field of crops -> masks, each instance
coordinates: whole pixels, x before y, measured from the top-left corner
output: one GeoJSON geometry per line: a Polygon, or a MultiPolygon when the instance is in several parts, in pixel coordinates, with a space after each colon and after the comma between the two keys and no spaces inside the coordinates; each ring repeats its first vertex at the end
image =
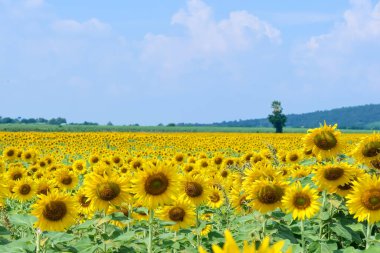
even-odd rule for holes
{"type": "Polygon", "coordinates": [[[323,125],[304,134],[231,133],[79,133],[0,132],[0,199],[0,252],[219,252],[379,252],[380,240],[378,222],[380,218],[380,180],[377,176],[380,166],[380,134],[343,134],[334,126],[323,125]]]}

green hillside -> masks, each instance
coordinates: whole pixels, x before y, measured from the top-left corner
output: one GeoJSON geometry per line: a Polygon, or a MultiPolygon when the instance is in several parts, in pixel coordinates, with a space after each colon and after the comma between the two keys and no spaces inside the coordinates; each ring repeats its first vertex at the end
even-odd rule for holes
{"type": "MultiPolygon", "coordinates": [[[[346,107],[331,110],[319,111],[301,114],[291,114],[287,115],[287,121],[286,126],[297,128],[301,127],[308,128],[313,128],[318,126],[325,121],[329,124],[333,124],[338,123],[339,129],[359,129],[380,130],[380,104],[369,104],[369,105],[346,107]]],[[[265,118],[263,119],[255,119],[223,122],[217,123],[207,124],[205,125],[212,126],[237,127],[272,127],[268,120],[265,118]]],[[[190,124],[193,125],[204,125],[202,124],[190,124]]]]}

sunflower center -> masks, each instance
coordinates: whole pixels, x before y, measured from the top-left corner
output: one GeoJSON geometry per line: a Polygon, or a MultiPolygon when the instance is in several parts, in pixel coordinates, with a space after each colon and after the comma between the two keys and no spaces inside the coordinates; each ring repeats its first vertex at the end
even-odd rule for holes
{"type": "Polygon", "coordinates": [[[333,133],[326,131],[322,131],[322,132],[316,135],[315,136],[313,140],[315,145],[319,148],[323,150],[329,150],[333,148],[337,145],[337,140],[333,133]]]}
{"type": "Polygon", "coordinates": [[[158,173],[148,177],[145,183],[145,190],[148,194],[156,196],[159,195],[163,194],[167,189],[169,185],[169,183],[168,179],[166,175],[162,173],[158,173]]]}
{"type": "Polygon", "coordinates": [[[216,203],[220,200],[220,195],[218,193],[214,192],[209,198],[210,198],[211,202],[216,203]]]}
{"type": "Polygon", "coordinates": [[[218,165],[220,165],[222,162],[223,161],[222,158],[218,157],[214,159],[214,163],[218,165]]]}
{"type": "Polygon", "coordinates": [[[62,184],[66,185],[70,185],[72,182],[73,181],[71,177],[67,175],[68,176],[63,177],[61,181],[62,184]]]}
{"type": "Polygon", "coordinates": [[[27,195],[29,194],[31,190],[31,186],[27,184],[23,184],[20,188],[19,192],[21,192],[19,193],[23,195],[27,195]]]}
{"type": "Polygon", "coordinates": [[[47,187],[43,187],[45,188],[40,188],[42,189],[38,190],[37,194],[42,194],[47,195],[49,190],[49,188],[47,187]]]}
{"type": "Polygon", "coordinates": [[[294,198],[294,203],[293,201],[294,206],[298,209],[305,209],[311,205],[311,201],[309,196],[305,194],[301,193],[297,193],[294,198]]]}
{"type": "Polygon", "coordinates": [[[117,164],[121,162],[119,161],[121,161],[119,157],[115,157],[113,160],[115,164],[116,163],[117,164]]]}
{"type": "Polygon", "coordinates": [[[353,184],[351,183],[347,183],[343,185],[339,185],[338,187],[340,190],[344,190],[343,191],[352,189],[353,184]]]}
{"type": "Polygon", "coordinates": [[[118,184],[111,182],[107,182],[109,183],[105,183],[98,185],[97,190],[97,194],[99,198],[105,201],[110,201],[117,197],[120,193],[120,188],[118,184]]]}
{"type": "Polygon", "coordinates": [[[380,190],[378,189],[372,189],[364,192],[361,197],[361,201],[362,203],[367,209],[372,210],[376,210],[380,209],[380,190]]]}
{"type": "Polygon", "coordinates": [[[374,159],[376,160],[371,160],[370,162],[373,167],[377,169],[380,169],[380,160],[378,159],[374,159]]]}
{"type": "Polygon", "coordinates": [[[82,195],[80,199],[80,205],[83,207],[88,207],[90,205],[91,201],[90,199],[89,201],[89,198],[83,195],[82,195]]]}
{"type": "Polygon", "coordinates": [[[95,157],[93,157],[91,161],[93,162],[91,163],[97,163],[99,160],[99,158],[95,157]]]}
{"type": "Polygon", "coordinates": [[[228,173],[225,169],[223,172],[222,170],[221,176],[225,178],[226,177],[228,176],[228,173]]]}
{"type": "Polygon", "coordinates": [[[312,149],[307,149],[309,150],[305,150],[304,153],[306,155],[311,155],[312,153],[312,149]]]}
{"type": "Polygon", "coordinates": [[[333,181],[338,179],[342,177],[344,173],[344,170],[342,168],[336,167],[331,168],[325,169],[324,174],[324,178],[328,180],[333,181]]]}
{"type": "Polygon", "coordinates": [[[61,201],[51,201],[49,204],[45,205],[45,207],[42,214],[47,219],[51,221],[58,221],[64,218],[67,212],[67,208],[65,203],[61,201]]]}
{"type": "Polygon", "coordinates": [[[188,168],[187,166],[185,170],[188,172],[194,171],[192,170],[194,169],[193,166],[188,166],[188,168]]]}
{"type": "Polygon", "coordinates": [[[176,158],[175,158],[177,162],[182,162],[184,158],[183,156],[176,156],[176,158]]]}
{"type": "Polygon", "coordinates": [[[202,185],[196,182],[188,182],[185,187],[185,191],[188,196],[191,197],[197,197],[201,196],[203,192],[203,188],[202,185]]]}
{"type": "Polygon", "coordinates": [[[366,157],[373,157],[379,154],[380,152],[380,142],[376,141],[377,142],[370,142],[366,144],[362,150],[362,154],[366,157]]]}
{"type": "Polygon", "coordinates": [[[296,154],[291,154],[289,158],[289,160],[293,162],[298,160],[298,155],[296,154]]]}
{"type": "Polygon", "coordinates": [[[260,202],[266,204],[273,204],[281,200],[281,199],[283,195],[283,191],[280,187],[274,186],[263,186],[258,192],[257,197],[260,202]]]}
{"type": "Polygon", "coordinates": [[[15,154],[14,150],[10,150],[5,154],[10,157],[11,157],[15,154]]]}
{"type": "Polygon", "coordinates": [[[29,153],[28,152],[25,156],[26,159],[30,159],[31,158],[31,154],[29,153]]]}
{"type": "Polygon", "coordinates": [[[205,161],[201,163],[201,167],[205,168],[208,167],[208,163],[205,161]]]}
{"type": "Polygon", "coordinates": [[[122,173],[126,173],[127,171],[127,169],[126,168],[122,168],[121,171],[122,173]]]}
{"type": "Polygon", "coordinates": [[[136,169],[141,167],[141,163],[137,161],[137,163],[136,161],[133,165],[133,168],[136,169]]]}
{"type": "Polygon", "coordinates": [[[13,174],[12,179],[14,180],[18,180],[22,178],[22,173],[17,172],[13,174]]]}
{"type": "Polygon", "coordinates": [[[78,164],[76,167],[77,170],[82,170],[83,169],[83,165],[82,164],[78,164]]]}
{"type": "Polygon", "coordinates": [[[184,209],[183,209],[179,207],[175,207],[171,209],[170,208],[169,214],[169,218],[173,221],[177,221],[175,222],[182,221],[183,221],[185,216],[185,212],[184,209]]]}

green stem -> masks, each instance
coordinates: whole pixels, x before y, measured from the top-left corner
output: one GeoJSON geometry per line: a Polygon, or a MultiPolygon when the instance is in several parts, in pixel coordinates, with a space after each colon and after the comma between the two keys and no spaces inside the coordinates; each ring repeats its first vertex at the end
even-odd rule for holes
{"type": "Polygon", "coordinates": [[[321,220],[321,215],[324,210],[326,198],[326,192],[325,189],[322,193],[323,197],[321,210],[320,217],[320,222],[319,237],[320,241],[322,239],[322,235],[324,223],[322,219],[321,220]]]}
{"type": "Polygon", "coordinates": [[[197,248],[199,248],[200,244],[199,226],[200,225],[199,218],[199,209],[197,206],[196,211],[196,230],[197,244],[197,248]]]}
{"type": "Polygon", "coordinates": [[[42,233],[38,227],[36,230],[36,253],[40,253],[40,245],[41,233],[42,233]]]}
{"type": "Polygon", "coordinates": [[[370,245],[370,239],[371,235],[372,227],[368,220],[367,219],[367,224],[366,239],[366,249],[368,249],[370,245]]]}
{"type": "MultiPolygon", "coordinates": [[[[103,227],[103,236],[101,237],[105,238],[104,237],[107,233],[107,223],[109,222],[104,222],[103,227]]],[[[103,249],[105,253],[107,252],[107,246],[105,242],[105,240],[103,240],[104,248],[105,249],[103,249]]],[[[103,218],[107,217],[106,216],[106,212],[104,209],[103,218]]]]}
{"type": "Polygon", "coordinates": [[[149,233],[148,237],[149,235],[148,246],[148,253],[152,253],[152,249],[153,233],[153,223],[154,215],[154,211],[152,208],[149,212],[149,233]]]}
{"type": "Polygon", "coordinates": [[[305,243],[304,228],[304,222],[302,219],[300,223],[301,231],[301,236],[302,248],[302,252],[305,253],[306,251],[305,247],[305,243]]]}
{"type": "Polygon", "coordinates": [[[265,237],[266,229],[266,218],[264,214],[263,218],[264,217],[262,229],[262,239],[266,238],[265,237]]]}

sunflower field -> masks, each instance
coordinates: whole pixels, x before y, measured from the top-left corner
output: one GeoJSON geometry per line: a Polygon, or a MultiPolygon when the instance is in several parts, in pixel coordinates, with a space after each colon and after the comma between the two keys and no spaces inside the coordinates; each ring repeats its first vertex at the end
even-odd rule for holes
{"type": "Polygon", "coordinates": [[[335,125],[325,125],[308,130],[307,134],[195,133],[41,133],[34,132],[16,133],[0,133],[0,252],[95,252],[99,253],[118,252],[215,252],[274,252],[380,252],[380,177],[380,134],[342,134],[335,125]]]}

